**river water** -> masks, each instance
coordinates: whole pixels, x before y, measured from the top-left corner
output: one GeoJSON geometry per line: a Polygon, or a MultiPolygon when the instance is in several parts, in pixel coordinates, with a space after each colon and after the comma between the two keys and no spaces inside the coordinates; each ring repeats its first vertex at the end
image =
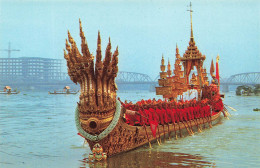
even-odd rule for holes
{"type": "MultiPolygon", "coordinates": [[[[237,111],[228,110],[231,114],[230,120],[223,118],[219,124],[210,129],[205,130],[201,133],[195,133],[195,135],[183,138],[167,140],[163,142],[161,146],[157,144],[152,144],[153,148],[151,149],[146,146],[140,148],[108,159],[107,161],[98,163],[87,163],[86,160],[90,151],[87,144],[83,145],[83,138],[77,135],[74,119],[74,111],[79,95],[50,95],[46,92],[38,92],[29,91],[14,95],[0,95],[0,167],[7,168],[74,168],[97,167],[109,167],[113,168],[122,167],[143,167],[147,168],[152,167],[260,167],[260,112],[253,111],[253,108],[260,108],[260,97],[244,97],[236,96],[234,92],[226,93],[224,103],[237,109],[237,111]]],[[[127,92],[119,92],[118,95],[122,100],[130,100],[134,102],[141,99],[156,98],[162,98],[159,96],[155,96],[155,92],[135,91],[127,92]]]]}

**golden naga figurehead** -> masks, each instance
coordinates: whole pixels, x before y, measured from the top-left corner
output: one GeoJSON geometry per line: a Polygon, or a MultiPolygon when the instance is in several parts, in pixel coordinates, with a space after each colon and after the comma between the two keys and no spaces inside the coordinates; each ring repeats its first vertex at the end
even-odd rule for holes
{"type": "Polygon", "coordinates": [[[97,48],[96,53],[96,59],[94,63],[94,56],[90,53],[86,39],[84,33],[82,29],[81,21],[79,20],[80,33],[81,41],[81,53],[78,49],[75,41],[68,30],[68,40],[66,39],[66,47],[67,53],[64,49],[64,57],[67,61],[68,73],[71,79],[75,84],[79,83],[81,88],[80,102],[78,104],[80,112],[88,113],[103,112],[114,110],[116,105],[116,92],[117,88],[115,83],[115,79],[117,75],[118,71],[118,46],[112,55],[111,49],[111,45],[110,38],[105,53],[105,57],[102,61],[101,45],[101,41],[100,32],[98,32],[97,48]]]}

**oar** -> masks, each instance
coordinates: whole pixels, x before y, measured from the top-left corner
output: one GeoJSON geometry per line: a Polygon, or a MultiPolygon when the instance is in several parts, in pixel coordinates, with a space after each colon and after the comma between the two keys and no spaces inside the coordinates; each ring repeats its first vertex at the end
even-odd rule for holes
{"type": "Polygon", "coordinates": [[[197,127],[198,132],[202,133],[200,132],[202,132],[199,127],[199,124],[195,116],[196,116],[195,111],[194,110],[196,109],[193,109],[193,113],[194,117],[193,120],[195,124],[197,127]]]}
{"type": "Polygon", "coordinates": [[[190,136],[192,136],[192,134],[188,128],[185,124],[185,121],[182,122],[190,136]]]}
{"type": "Polygon", "coordinates": [[[228,105],[224,104],[226,106],[232,110],[234,111],[238,111],[236,109],[228,105]]]}
{"type": "Polygon", "coordinates": [[[157,138],[158,145],[161,145],[161,136],[160,135],[159,124],[157,128],[159,136],[159,141],[157,138]]]}
{"type": "Polygon", "coordinates": [[[231,115],[225,107],[223,108],[228,116],[232,116],[231,115]]]}
{"type": "Polygon", "coordinates": [[[177,132],[176,134],[175,122],[172,122],[175,134],[176,141],[178,139],[177,132]]]}
{"type": "Polygon", "coordinates": [[[223,109],[223,113],[227,114],[226,115],[225,117],[229,120],[228,114],[230,114],[225,110],[227,109],[223,109]]]}
{"type": "Polygon", "coordinates": [[[192,129],[192,124],[190,119],[186,122],[189,123],[188,126],[190,125],[190,130],[193,135],[194,133],[192,129]]]}
{"type": "Polygon", "coordinates": [[[147,132],[145,122],[143,125],[145,129],[146,135],[149,143],[149,147],[152,148],[151,143],[149,139],[148,133],[147,132]]]}
{"type": "Polygon", "coordinates": [[[170,136],[171,136],[170,133],[169,127],[169,123],[167,123],[168,129],[168,135],[169,141],[171,139],[170,136]]]}

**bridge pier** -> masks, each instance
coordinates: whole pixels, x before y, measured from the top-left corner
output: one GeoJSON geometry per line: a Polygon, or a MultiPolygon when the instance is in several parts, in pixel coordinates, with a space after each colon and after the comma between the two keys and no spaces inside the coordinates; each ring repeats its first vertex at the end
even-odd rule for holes
{"type": "Polygon", "coordinates": [[[229,92],[229,85],[222,85],[222,92],[229,92]]]}
{"type": "Polygon", "coordinates": [[[157,86],[157,83],[153,83],[155,84],[151,84],[150,87],[149,91],[151,92],[155,92],[156,91],[155,87],[157,86]]]}

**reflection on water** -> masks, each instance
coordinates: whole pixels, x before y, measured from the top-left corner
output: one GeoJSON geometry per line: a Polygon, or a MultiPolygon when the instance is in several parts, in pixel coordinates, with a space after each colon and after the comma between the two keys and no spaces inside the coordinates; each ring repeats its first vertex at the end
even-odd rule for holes
{"type": "Polygon", "coordinates": [[[80,168],[90,167],[93,168],[99,168],[103,167],[112,168],[129,167],[134,168],[132,167],[143,168],[151,168],[172,167],[184,168],[191,167],[215,167],[215,164],[208,161],[207,160],[206,162],[204,157],[198,154],[199,155],[193,155],[184,153],[180,153],[164,152],[156,151],[152,149],[152,150],[147,151],[141,150],[128,152],[123,154],[114,156],[115,157],[110,158],[106,161],[100,162],[88,163],[86,158],[83,159],[80,168]]]}

